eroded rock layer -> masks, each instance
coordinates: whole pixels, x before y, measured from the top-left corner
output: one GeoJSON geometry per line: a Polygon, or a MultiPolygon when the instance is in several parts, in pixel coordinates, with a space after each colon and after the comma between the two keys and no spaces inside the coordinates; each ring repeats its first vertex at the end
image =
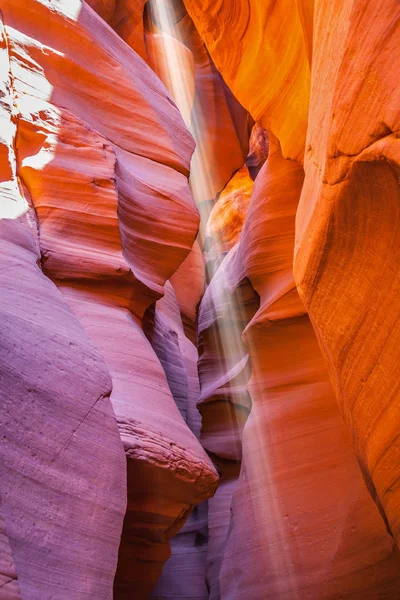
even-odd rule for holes
{"type": "Polygon", "coordinates": [[[242,268],[260,297],[260,308],[247,327],[244,338],[251,358],[252,376],[248,385],[253,407],[243,432],[243,461],[240,479],[233,498],[231,527],[220,575],[221,596],[229,598],[324,598],[333,600],[344,595],[355,598],[396,598],[399,582],[399,561],[393,543],[363,482],[346,429],[339,412],[313,329],[295,288],[291,267],[296,209],[303,182],[303,168],[282,158],[279,147],[270,140],[270,156],[257,178],[237,256],[237,269],[242,268]]]}
{"type": "Polygon", "coordinates": [[[57,289],[41,270],[38,225],[29,195],[18,177],[18,162],[15,150],[19,133],[19,115],[11,57],[10,29],[1,23],[2,82],[1,123],[1,221],[1,370],[2,407],[1,426],[1,576],[0,597],[5,600],[30,598],[37,600],[50,597],[83,599],[111,597],[123,516],[125,509],[125,470],[123,452],[110,402],[111,380],[106,364],[57,289]]]}
{"type": "MultiPolygon", "coordinates": [[[[111,598],[123,513],[127,504],[113,597],[148,598],[169,555],[169,540],[180,528],[193,507],[212,494],[217,484],[217,472],[175,406],[171,380],[142,330],[142,317],[149,305],[164,294],[164,284],[190,252],[200,222],[187,182],[193,141],[163,85],[145,63],[83,1],[57,3],[34,0],[1,3],[5,28],[3,48],[7,61],[6,93],[10,100],[4,117],[9,139],[4,139],[4,155],[12,166],[4,171],[5,190],[11,206],[20,204],[25,221],[11,220],[1,222],[7,230],[17,229],[3,257],[20,265],[24,286],[10,294],[9,336],[4,338],[4,359],[14,364],[4,390],[21,389],[21,402],[32,408],[44,442],[40,450],[34,427],[24,436],[26,424],[7,431],[17,448],[7,459],[6,480],[15,492],[2,499],[2,510],[22,598],[48,598],[52,593],[60,598],[111,598]],[[29,461],[17,447],[20,436],[37,465],[31,496],[37,499],[27,511],[22,484],[28,485],[29,461]],[[30,350],[13,351],[13,337],[35,341],[30,350]],[[48,571],[59,565],[57,577],[46,577],[44,561],[50,551],[52,559],[45,564],[48,571]],[[62,511],[60,522],[46,528],[43,519],[55,520],[52,511],[62,511]],[[26,310],[32,332],[27,337],[17,328],[24,327],[26,310]],[[44,362],[49,366],[42,370],[36,362],[44,360],[37,347],[45,347],[44,362]],[[63,419],[63,434],[55,434],[57,419],[63,419]],[[127,458],[127,496],[123,450],[127,458]],[[12,296],[23,292],[20,305],[12,296]],[[41,505],[35,523],[32,511],[41,505]],[[45,441],[48,436],[52,443],[46,451],[45,441]],[[63,500],[69,480],[72,488],[63,500]],[[22,368],[25,353],[27,374],[22,368]],[[56,540],[63,539],[62,551],[56,540]],[[42,384],[36,384],[35,372],[42,384]]],[[[5,263],[8,278],[17,275],[5,263]]],[[[27,418],[27,410],[19,410],[22,419],[27,418]]],[[[182,331],[182,343],[191,344],[182,331]]],[[[176,377],[186,376],[185,368],[176,377]]]]}
{"type": "Polygon", "coordinates": [[[400,90],[397,76],[400,66],[398,43],[400,32],[400,8],[398,2],[387,0],[379,5],[358,1],[317,6],[315,17],[315,73],[312,78],[310,116],[305,163],[306,177],[298,213],[295,273],[300,293],[308,309],[322,347],[343,416],[352,434],[355,450],[368,486],[400,548],[400,505],[399,438],[400,406],[398,393],[399,303],[398,299],[399,271],[398,227],[399,217],[400,120],[399,109],[400,90]],[[326,66],[324,60],[327,44],[327,31],[332,32],[340,49],[326,66]]]}
{"type": "Polygon", "coordinates": [[[227,84],[239,101],[250,113],[253,118],[280,140],[284,156],[298,160],[302,159],[307,128],[307,117],[309,97],[310,67],[313,21],[313,0],[266,0],[261,3],[257,0],[185,0],[185,5],[207,47],[214,62],[227,84]]]}
{"type": "MultiPolygon", "coordinates": [[[[260,477],[276,494],[267,504],[266,521],[272,520],[277,531],[269,536],[284,539],[281,559],[276,557],[276,546],[254,579],[253,597],[264,597],[267,588],[272,597],[339,597],[344,593],[351,597],[396,598],[399,567],[385,523],[396,540],[398,535],[398,435],[400,417],[397,412],[396,325],[398,306],[396,291],[396,236],[398,184],[397,178],[398,78],[390,74],[397,72],[400,11],[395,1],[387,0],[379,6],[360,0],[315,4],[304,0],[297,3],[185,0],[186,6],[222,76],[254,119],[261,123],[282,151],[280,168],[275,155],[259,173],[239,245],[237,268],[248,278],[261,297],[261,308],[247,329],[245,335],[253,370],[249,389],[254,404],[243,434],[243,465],[240,483],[232,507],[232,528],[220,577],[222,597],[239,597],[251,583],[248,574],[254,563],[243,568],[246,556],[240,554],[239,541],[253,544],[257,534],[260,539],[260,557],[266,553],[260,520],[261,505],[254,510],[254,525],[244,517],[249,497],[262,498],[260,477]],[[298,389],[295,410],[301,410],[301,398],[312,397],[305,390],[306,381],[328,382],[305,309],[309,312],[364,479],[384,518],[381,522],[363,484],[332,397],[320,388],[314,426],[323,431],[322,410],[327,428],[342,430],[340,449],[346,459],[339,459],[345,481],[357,481],[359,496],[369,515],[355,536],[347,524],[356,522],[359,505],[341,495],[342,509],[333,517],[347,533],[334,566],[327,559],[325,568],[313,573],[319,553],[313,551],[307,567],[307,551],[296,568],[297,536],[302,536],[295,512],[319,511],[326,503],[321,499],[316,505],[310,497],[301,509],[301,500],[276,518],[285,502],[283,467],[274,461],[283,459],[286,434],[292,417],[280,413],[298,389]],[[297,217],[296,278],[304,309],[295,291],[291,266],[294,254],[294,223],[300,194],[302,199],[297,217]],[[299,350],[307,338],[309,365],[289,349],[297,337],[299,350]],[[263,453],[267,458],[264,468],[252,466],[252,457],[263,453]],[[353,553],[353,543],[363,550],[362,571],[353,553]],[[282,159],[293,159],[302,166],[304,154],[306,177],[303,187],[301,167],[282,159]],[[294,381],[297,359],[302,363],[300,380],[294,381]],[[272,409],[275,397],[281,399],[277,413],[272,409]],[[273,562],[271,579],[265,575],[269,562],[273,562]],[[286,272],[280,265],[286,247],[286,272]],[[289,228],[288,199],[293,201],[289,228]],[[263,252],[270,252],[270,262],[264,263],[263,252]],[[253,496],[250,482],[258,480],[253,496]],[[287,355],[291,355],[291,366],[285,367],[287,355]],[[289,175],[298,169],[297,182],[289,175]]],[[[289,455],[300,456],[300,451],[309,452],[319,433],[309,431],[301,444],[297,434],[289,455]]],[[[324,535],[312,534],[316,545],[326,540],[332,552],[337,525],[324,535]]],[[[323,470],[312,478],[315,496],[323,476],[323,470]]],[[[285,467],[292,494],[296,475],[285,467]]],[[[337,449],[331,466],[339,477],[337,449]]],[[[304,453],[298,465],[311,465],[304,453]]],[[[329,454],[329,437],[322,438],[329,454]]],[[[303,422],[300,412],[293,422],[303,422]]],[[[336,513],[333,504],[327,514],[336,513]]]]}
{"type": "Polygon", "coordinates": [[[399,63],[400,9],[397,0],[321,0],[147,0],[1,0],[0,73],[0,261],[2,338],[0,344],[1,391],[0,600],[166,599],[171,600],[339,600],[398,600],[400,585],[400,504],[398,356],[399,103],[399,63]]]}

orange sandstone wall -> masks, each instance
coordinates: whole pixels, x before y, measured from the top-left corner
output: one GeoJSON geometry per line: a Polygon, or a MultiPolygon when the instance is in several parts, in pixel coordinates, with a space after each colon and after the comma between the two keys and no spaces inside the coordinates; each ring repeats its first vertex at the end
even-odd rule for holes
{"type": "Polygon", "coordinates": [[[258,0],[185,0],[185,5],[207,47],[214,62],[224,79],[239,101],[249,112],[253,118],[280,140],[284,157],[302,161],[306,135],[310,80],[310,63],[313,15],[313,0],[266,0],[262,2],[258,0]]]}
{"type": "Polygon", "coordinates": [[[396,598],[400,577],[400,563],[391,538],[365,486],[344,424],[337,406],[317,340],[294,283],[292,269],[295,217],[304,177],[301,166],[282,158],[279,146],[271,138],[269,158],[257,178],[238,250],[235,268],[249,279],[260,297],[260,308],[245,330],[244,337],[251,360],[252,374],[248,387],[252,402],[251,413],[243,431],[241,476],[233,497],[231,525],[220,574],[221,597],[238,599],[315,598],[334,600],[343,596],[354,598],[396,598]]]}
{"type": "Polygon", "coordinates": [[[377,3],[355,0],[316,5],[310,113],[305,161],[306,177],[297,217],[295,261],[295,275],[300,293],[308,309],[326,359],[341,411],[352,435],[355,450],[369,489],[379,506],[391,532],[400,547],[400,494],[399,440],[400,407],[398,389],[399,342],[400,331],[398,323],[399,247],[398,233],[400,192],[398,179],[400,160],[399,68],[400,5],[392,0],[377,3]],[[331,37],[337,41],[328,64],[326,57],[331,37]]]}
{"type": "MultiPolygon", "coordinates": [[[[249,388],[254,405],[243,435],[243,464],[241,482],[234,497],[231,535],[227,545],[220,578],[222,597],[235,597],[263,597],[266,588],[273,597],[337,597],[345,593],[352,597],[397,598],[399,562],[393,551],[393,542],[384,527],[398,540],[398,433],[400,421],[397,393],[397,269],[398,141],[398,56],[399,6],[391,0],[377,4],[353,0],[313,3],[185,0],[185,4],[222,76],[254,119],[262,124],[283,152],[280,159],[273,155],[258,176],[237,253],[238,267],[261,295],[261,309],[244,333],[254,371],[249,388]],[[316,511],[310,522],[326,521],[335,511],[336,502],[322,519],[326,486],[317,491],[324,477],[322,463],[304,489],[316,487],[302,508],[306,492],[299,492],[297,505],[285,505],[284,477],[291,482],[290,494],[294,494],[296,457],[285,467],[286,443],[290,457],[302,456],[298,467],[310,469],[317,450],[312,448],[324,426],[337,432],[332,440],[326,435],[316,444],[340,480],[339,464],[344,482],[337,500],[341,507],[320,539],[318,530],[307,543],[300,542],[302,526],[295,515],[316,511]],[[314,414],[310,405],[306,410],[319,431],[306,430],[303,444],[295,434],[292,442],[286,439],[291,416],[279,416],[292,397],[297,397],[295,412],[313,396],[304,387],[307,381],[326,382],[325,394],[315,396],[314,414]],[[264,582],[252,589],[241,546],[252,545],[258,534],[260,542],[258,556],[265,556],[273,538],[285,540],[277,557],[277,544],[252,582],[264,582]],[[332,552],[336,533],[340,528],[343,542],[334,564],[319,553],[303,553],[310,543],[332,552]],[[270,542],[263,536],[259,515],[269,487],[272,495],[264,522],[269,525],[270,542]],[[340,410],[367,486],[363,484],[338,414],[340,410]],[[322,350],[339,407],[334,406],[316,338],[322,350]],[[255,490],[253,524],[246,511],[253,484],[255,490]],[[354,530],[361,502],[369,516],[354,530]],[[287,201],[292,197],[290,230],[285,223],[287,201]],[[292,264],[294,255],[297,288],[305,307],[299,300],[293,283],[292,264]],[[266,458],[264,466],[250,464],[263,451],[266,458]],[[358,489],[353,498],[347,496],[350,480],[358,489]],[[286,249],[285,270],[280,266],[283,256],[279,238],[286,249]],[[379,507],[375,509],[367,495],[367,488],[379,507]],[[262,263],[264,252],[270,255],[270,265],[262,263]],[[305,312],[306,308],[315,331],[315,339],[305,312]],[[297,169],[297,184],[289,175],[297,169]],[[302,377],[295,381],[297,363],[302,377]],[[310,365],[304,365],[304,354],[309,356],[310,365]],[[270,564],[272,573],[262,579],[270,564]],[[358,561],[364,553],[362,570],[358,561]]],[[[306,423],[299,414],[292,421],[306,423]]]]}
{"type": "Polygon", "coordinates": [[[398,348],[399,94],[398,90],[400,9],[397,1],[339,0],[175,0],[171,3],[174,46],[186,69],[188,103],[181,116],[171,98],[175,92],[163,65],[163,41],[169,33],[144,0],[2,0],[0,48],[0,189],[2,216],[0,227],[2,437],[0,511],[0,600],[150,598],[219,600],[311,599],[398,600],[400,584],[399,449],[398,348]],[[188,183],[191,168],[191,189],[200,207],[218,199],[205,229],[208,288],[197,236],[200,220],[188,183]],[[214,498],[218,477],[207,451],[220,471],[221,484],[214,498]],[[194,132],[195,145],[182,119],[194,132]]]}

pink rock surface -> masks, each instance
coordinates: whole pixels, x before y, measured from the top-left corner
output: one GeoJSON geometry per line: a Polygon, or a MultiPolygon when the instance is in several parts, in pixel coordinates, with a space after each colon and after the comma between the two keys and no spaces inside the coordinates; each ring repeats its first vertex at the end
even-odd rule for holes
{"type": "MultiPolygon", "coordinates": [[[[39,320],[36,329],[50,319],[43,343],[49,338],[46,354],[60,356],[43,372],[29,355],[28,365],[43,379],[48,398],[58,389],[60,412],[70,417],[71,443],[66,433],[53,442],[64,459],[56,458],[64,472],[56,481],[62,495],[67,478],[81,477],[93,490],[60,509],[50,493],[42,509],[52,518],[46,503],[55,503],[54,510],[63,510],[58,536],[70,517],[72,525],[91,509],[94,495],[105,511],[75,533],[77,551],[72,543],[55,553],[47,568],[52,569],[63,560],[57,580],[70,573],[71,583],[56,597],[75,598],[111,598],[123,509],[128,501],[113,597],[148,598],[169,553],[168,539],[177,532],[194,506],[213,493],[218,479],[211,462],[177,410],[164,370],[142,330],[141,319],[148,306],[164,293],[164,284],[190,252],[200,221],[186,181],[193,142],[161,82],[141,59],[84,3],[64,3],[58,6],[37,0],[3,3],[14,95],[14,113],[18,121],[14,145],[17,152],[16,170],[35,209],[40,235],[40,251],[37,243],[31,260],[35,273],[25,275],[25,296],[30,288],[29,277],[39,279],[39,292],[32,281],[31,297],[44,296],[35,308],[39,320]],[[127,498],[121,440],[117,437],[117,422],[127,458],[127,498]],[[92,530],[110,532],[100,543],[92,530]],[[65,376],[55,376],[62,360],[65,376]],[[53,296],[57,299],[53,308],[45,308],[53,296]],[[35,263],[40,258],[46,278],[35,263]],[[87,586],[78,579],[87,573],[87,586]],[[99,462],[103,465],[100,471],[92,470],[99,462]],[[113,460],[119,467],[110,473],[113,460]],[[108,397],[112,388],[112,412],[108,397]],[[56,282],[61,294],[47,277],[56,282]],[[62,34],[67,24],[68,37],[62,34]]],[[[28,598],[50,598],[52,587],[44,588],[46,578],[25,570],[22,558],[16,565],[23,599],[26,593],[22,583],[40,585],[28,598]]],[[[26,373],[26,385],[34,386],[32,372],[26,373]]],[[[29,552],[30,545],[24,538],[20,552],[29,552]]],[[[40,521],[44,536],[52,531],[40,521]]],[[[14,250],[5,254],[17,261],[14,250]]],[[[45,555],[52,546],[42,545],[45,555]]],[[[52,485],[52,470],[46,485],[52,485]]],[[[5,516],[9,505],[2,504],[5,516]]]]}
{"type": "MultiPolygon", "coordinates": [[[[182,415],[191,430],[199,437],[200,431],[200,414],[196,407],[200,392],[197,368],[197,350],[193,343],[185,336],[178,303],[172,285],[167,283],[165,296],[156,303],[155,311],[150,309],[145,316],[144,329],[164,369],[171,392],[182,415]]],[[[152,594],[152,599],[189,600],[206,600],[208,596],[205,575],[205,567],[208,535],[207,528],[207,502],[203,502],[193,510],[184,526],[171,542],[171,556],[165,565],[161,576],[152,594]]]]}
{"type": "Polygon", "coordinates": [[[225,187],[220,194],[217,201],[214,205],[207,222],[206,236],[213,239],[216,253],[227,252],[238,242],[242,231],[253,188],[253,181],[250,176],[248,168],[245,164],[241,169],[238,170],[225,187]]]}
{"type": "Polygon", "coordinates": [[[47,598],[72,599],[111,598],[123,514],[125,510],[125,469],[123,452],[110,402],[111,380],[106,364],[55,286],[41,271],[38,232],[35,214],[18,184],[15,148],[18,131],[15,84],[10,63],[9,29],[2,26],[2,68],[6,65],[6,72],[2,73],[3,99],[1,110],[1,130],[2,168],[0,188],[3,218],[0,222],[1,236],[1,292],[0,309],[2,326],[1,357],[2,414],[1,423],[1,497],[2,543],[0,597],[6,599],[19,598],[37,600],[47,598]]]}
{"type": "Polygon", "coordinates": [[[151,0],[2,0],[0,48],[0,247],[1,389],[0,600],[164,599],[169,600],[339,600],[398,600],[400,587],[398,434],[400,418],[397,395],[398,331],[398,108],[397,45],[400,17],[397,1],[338,0],[316,3],[311,0],[174,0],[168,3],[168,24],[151,0]],[[201,224],[192,192],[203,216],[216,201],[207,225],[201,224]]]}
{"type": "Polygon", "coordinates": [[[199,407],[202,417],[201,442],[211,455],[220,473],[220,485],[214,498],[209,500],[208,521],[208,543],[206,569],[206,577],[211,599],[215,600],[220,597],[220,586],[219,577],[230,524],[230,505],[239,474],[242,452],[241,441],[242,431],[249,414],[251,403],[246,387],[250,376],[250,366],[249,357],[241,340],[241,332],[257,310],[258,297],[245,279],[239,286],[238,274],[232,268],[237,250],[237,245],[228,254],[217,269],[203,297],[199,310],[198,330],[200,394],[199,407]]]}
{"type": "Polygon", "coordinates": [[[197,309],[204,292],[205,282],[205,267],[202,252],[197,241],[196,241],[186,259],[172,276],[170,280],[173,286],[180,309],[181,316],[186,336],[194,343],[196,343],[197,313],[197,309]]]}

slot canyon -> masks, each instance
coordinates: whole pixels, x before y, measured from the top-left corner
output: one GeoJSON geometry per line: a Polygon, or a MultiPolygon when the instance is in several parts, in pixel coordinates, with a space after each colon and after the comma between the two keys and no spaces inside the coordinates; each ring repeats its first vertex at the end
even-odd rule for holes
{"type": "Polygon", "coordinates": [[[400,600],[400,0],[0,0],[0,596],[0,600],[400,600]]]}

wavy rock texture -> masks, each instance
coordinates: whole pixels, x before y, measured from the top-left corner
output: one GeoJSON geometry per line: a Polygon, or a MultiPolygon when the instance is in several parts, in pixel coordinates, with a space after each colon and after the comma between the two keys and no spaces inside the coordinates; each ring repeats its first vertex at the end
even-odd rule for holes
{"type": "Polygon", "coordinates": [[[185,6],[206,45],[217,68],[238,100],[250,113],[253,118],[280,140],[284,157],[302,161],[306,136],[310,78],[310,59],[312,38],[313,0],[266,0],[261,3],[257,0],[185,0],[185,6]]]}
{"type": "Polygon", "coordinates": [[[400,585],[399,453],[398,348],[399,95],[397,78],[400,11],[397,1],[335,0],[315,3],[311,0],[172,0],[165,20],[156,0],[1,0],[0,89],[1,300],[0,384],[3,393],[0,516],[0,600],[95,599],[214,600],[316,599],[398,600],[400,585]],[[191,191],[202,214],[211,217],[202,223],[198,244],[199,217],[191,191]]]}
{"type": "MultiPolygon", "coordinates": [[[[53,340],[45,351],[60,357],[41,376],[47,386],[56,385],[62,415],[63,402],[69,404],[71,437],[53,434],[57,460],[64,472],[56,482],[63,494],[63,481],[82,468],[81,479],[93,489],[75,505],[73,521],[84,518],[95,493],[104,509],[97,520],[93,518],[64,552],[72,552],[70,563],[57,551],[47,569],[64,559],[63,569],[75,574],[58,598],[110,598],[123,511],[126,501],[122,448],[108,397],[112,386],[112,404],[127,458],[128,501],[113,597],[148,598],[170,552],[168,540],[180,529],[193,506],[214,493],[218,476],[204,451],[179,414],[163,367],[143,332],[141,320],[148,306],[164,293],[164,284],[190,252],[198,227],[198,214],[189,191],[187,177],[193,142],[161,83],[147,66],[84,2],[57,3],[35,0],[2,2],[18,128],[15,137],[17,172],[33,204],[41,236],[32,259],[36,278],[44,281],[42,308],[37,303],[38,328],[50,319],[46,336],[53,340]],[[90,545],[92,530],[103,533],[96,552],[90,545]],[[79,320],[79,324],[48,277],[52,279],[79,320]],[[45,308],[55,294],[61,308],[45,308]],[[62,360],[65,379],[55,374],[62,360]],[[46,276],[35,266],[39,255],[46,276]],[[88,584],[83,587],[79,580],[87,571],[88,584]],[[67,348],[56,350],[59,336],[67,348]],[[90,345],[81,325],[97,347],[90,345]],[[78,458],[85,455],[85,442],[88,446],[84,464],[78,458]],[[102,444],[89,446],[98,437],[102,444]],[[51,322],[61,333],[53,333],[51,322]],[[92,469],[100,462],[101,472],[92,469]]],[[[20,583],[40,580],[42,588],[22,598],[50,598],[35,561],[26,566],[37,572],[25,574],[23,559],[15,560],[20,583]]],[[[25,384],[34,389],[36,380],[28,372],[25,384]]],[[[73,534],[62,533],[62,523],[57,534],[67,540],[73,534]]],[[[28,368],[41,372],[32,358],[28,368]]],[[[42,553],[48,552],[52,545],[42,543],[42,553]]],[[[2,503],[7,525],[8,506],[2,503]]],[[[32,286],[31,297],[41,294],[32,286]]],[[[41,524],[44,535],[52,531],[41,524]]],[[[29,552],[29,544],[25,541],[23,552],[29,552]]],[[[50,386],[46,398],[55,393],[50,386]]],[[[34,344],[31,351],[40,357],[34,344]]]]}
{"type": "MultiPolygon", "coordinates": [[[[156,303],[155,309],[149,308],[145,320],[145,331],[166,373],[169,386],[179,409],[188,426],[198,438],[200,432],[200,414],[196,407],[199,396],[199,380],[197,370],[197,350],[194,344],[185,336],[175,292],[171,284],[166,284],[164,297],[156,303]]],[[[162,574],[152,595],[152,599],[191,600],[208,599],[205,576],[205,564],[207,545],[207,503],[205,502],[195,508],[180,531],[171,542],[172,555],[164,567],[162,574]]]]}
{"type": "MultiPolygon", "coordinates": [[[[247,113],[240,105],[224,82],[211,59],[199,34],[182,1],[178,0],[167,4],[168,8],[169,23],[164,23],[160,17],[157,0],[150,0],[149,5],[146,38],[146,43],[151,66],[161,75],[161,79],[170,87],[168,79],[174,75],[178,78],[176,84],[178,93],[186,89],[187,96],[194,92],[192,111],[187,123],[196,139],[196,148],[191,167],[191,185],[194,196],[201,210],[207,206],[225,186],[234,172],[242,166],[248,151],[248,122],[247,113]],[[163,36],[174,35],[190,54],[188,58],[182,59],[182,47],[172,59],[172,63],[166,64],[166,59],[171,59],[161,41],[163,36]],[[155,48],[154,37],[158,38],[159,51],[155,48]],[[192,57],[193,69],[186,64],[192,57]],[[168,31],[162,30],[169,26],[168,31]]],[[[172,94],[175,100],[180,104],[176,94],[172,94]]]]}
{"type": "Polygon", "coordinates": [[[144,28],[143,17],[146,0],[86,0],[86,4],[92,7],[118,34],[127,44],[145,60],[148,58],[144,39],[144,28]]]}
{"type": "Polygon", "coordinates": [[[198,333],[199,357],[199,374],[201,389],[199,408],[202,415],[201,442],[211,455],[220,473],[220,485],[214,498],[209,501],[208,544],[206,576],[211,598],[216,599],[220,597],[219,573],[224,554],[225,545],[230,525],[230,505],[239,474],[242,454],[241,443],[242,431],[249,414],[251,403],[246,387],[250,374],[249,357],[241,340],[241,332],[258,308],[258,297],[246,280],[240,282],[237,278],[237,273],[232,269],[237,249],[236,245],[227,255],[215,273],[204,295],[199,311],[198,333]]]}
{"type": "Polygon", "coordinates": [[[247,276],[260,297],[260,308],[245,330],[245,339],[251,359],[252,375],[249,386],[253,409],[243,431],[243,461],[240,479],[233,498],[231,526],[220,575],[221,598],[324,598],[333,600],[345,595],[352,598],[395,598],[398,590],[400,562],[378,512],[364,485],[345,426],[339,413],[313,329],[295,288],[291,266],[296,209],[303,182],[303,168],[282,158],[278,145],[270,140],[270,156],[257,178],[248,214],[239,245],[236,268],[247,276]]]}
{"type": "MultiPolygon", "coordinates": [[[[298,363],[303,377],[328,383],[310,325],[303,332],[297,321],[305,311],[295,293],[291,270],[294,242],[294,221],[298,199],[303,189],[297,224],[296,279],[325,356],[333,385],[367,484],[395,538],[398,531],[397,491],[399,482],[397,436],[400,419],[396,406],[396,331],[396,250],[396,231],[398,184],[395,173],[397,167],[398,87],[396,78],[389,74],[396,72],[399,9],[391,0],[378,7],[359,0],[317,4],[312,38],[313,3],[297,2],[297,10],[284,1],[256,3],[186,0],[185,4],[223,77],[250,114],[278,139],[283,156],[302,163],[307,131],[306,180],[302,189],[300,169],[297,184],[290,188],[290,172],[296,165],[282,162],[282,177],[272,161],[259,173],[239,249],[238,267],[261,295],[261,310],[245,332],[254,371],[250,388],[254,406],[243,436],[244,467],[233,505],[233,527],[220,578],[223,597],[240,597],[246,584],[246,556],[238,551],[239,539],[253,544],[257,532],[264,547],[258,513],[255,509],[253,527],[243,515],[252,493],[251,484],[262,476],[251,464],[251,456],[265,452],[268,462],[263,471],[267,487],[277,488],[278,508],[271,499],[265,520],[285,506],[272,537],[284,539],[281,560],[276,558],[276,546],[255,580],[262,584],[251,592],[262,597],[266,585],[273,597],[307,596],[335,598],[345,593],[350,597],[397,598],[399,564],[389,539],[363,487],[330,393],[321,394],[315,407],[324,405],[325,423],[308,413],[318,430],[310,438],[317,441],[322,426],[340,431],[343,481],[355,481],[358,500],[341,496],[342,507],[334,515],[346,537],[333,565],[328,558],[318,573],[306,554],[297,563],[294,539],[302,535],[295,506],[287,507],[279,463],[289,441],[279,435],[279,411],[269,414],[265,405],[280,396],[289,401],[298,389],[298,411],[302,410],[300,401],[306,380],[292,381],[298,363]],[[308,339],[309,364],[290,347],[294,339],[308,339]],[[278,222],[285,217],[283,190],[293,201],[290,230],[278,222]],[[348,524],[355,521],[360,501],[369,515],[354,535],[348,524]],[[277,245],[280,235],[287,245],[286,274],[278,266],[284,255],[277,245]],[[262,579],[271,560],[282,577],[262,579]],[[271,215],[255,209],[263,194],[271,215]],[[263,251],[271,252],[271,276],[262,259],[263,251]],[[280,440],[282,450],[268,441],[273,436],[265,423],[280,440]],[[271,219],[270,238],[260,224],[271,219]],[[252,239],[254,264],[248,263],[251,246],[245,238],[252,239]],[[363,571],[352,552],[358,545],[363,571]],[[292,354],[292,373],[286,365],[286,354],[292,354]],[[277,388],[272,366],[282,378],[277,388]],[[307,123],[307,105],[311,93],[310,119],[307,123]],[[265,87],[256,82],[262,72],[265,87]],[[294,577],[283,577],[290,570],[294,577]],[[276,343],[275,355],[269,354],[276,343]],[[239,577],[234,565],[240,565],[239,577]],[[340,43],[340,53],[333,50],[340,43]]],[[[325,508],[322,498],[317,506],[310,497],[300,512],[325,508]]],[[[335,526],[329,532],[329,550],[334,548],[335,526]]],[[[302,450],[315,454],[306,438],[302,450]]],[[[324,542],[318,534],[312,537],[316,547],[324,542]]],[[[259,497],[260,482],[255,487],[255,507],[259,497]]],[[[322,438],[330,456],[329,437],[322,438]]],[[[302,464],[310,464],[303,455],[302,464]]]]}
{"type": "Polygon", "coordinates": [[[398,248],[400,143],[399,139],[399,90],[397,74],[400,66],[398,43],[400,31],[400,8],[397,2],[386,0],[379,5],[357,1],[317,7],[315,18],[314,76],[312,82],[310,115],[305,166],[306,178],[298,214],[295,274],[301,295],[309,311],[324,353],[343,415],[353,437],[356,452],[368,486],[381,509],[391,531],[400,547],[400,506],[399,433],[400,411],[398,392],[398,353],[400,332],[398,322],[399,252],[398,248]],[[339,50],[326,67],[322,68],[328,42],[327,31],[336,38],[339,50]]]}
{"type": "Polygon", "coordinates": [[[186,336],[196,345],[197,313],[197,308],[204,292],[205,282],[205,267],[202,252],[198,242],[196,241],[187,257],[170,279],[175,292],[180,311],[182,322],[186,336]]]}
{"type": "Polygon", "coordinates": [[[269,151],[268,133],[259,123],[255,123],[251,131],[249,142],[249,153],[246,160],[246,165],[250,175],[253,180],[255,179],[268,157],[269,151]]]}
{"type": "Polygon", "coordinates": [[[2,100],[0,113],[1,127],[1,175],[0,192],[3,218],[0,222],[1,254],[1,306],[2,335],[0,347],[2,404],[1,431],[1,555],[0,596],[3,600],[52,598],[71,599],[110,598],[125,505],[125,470],[123,452],[110,402],[111,380],[106,364],[55,286],[41,271],[37,219],[17,174],[16,140],[20,132],[10,29],[1,25],[2,100]]]}
{"type": "Polygon", "coordinates": [[[240,236],[246,216],[254,183],[250,176],[248,168],[245,164],[241,169],[239,169],[228,183],[219,196],[217,201],[214,205],[207,222],[206,236],[215,241],[216,253],[227,252],[239,241],[240,236]]]}
{"type": "Polygon", "coordinates": [[[192,172],[201,171],[202,178],[192,177],[192,190],[198,203],[211,202],[227,183],[233,173],[242,166],[248,149],[248,124],[247,113],[235,98],[213,63],[197,30],[187,12],[182,0],[175,0],[167,3],[156,0],[99,0],[88,0],[88,4],[147,62],[165,84],[181,111],[196,140],[197,146],[192,167],[192,172]]]}

